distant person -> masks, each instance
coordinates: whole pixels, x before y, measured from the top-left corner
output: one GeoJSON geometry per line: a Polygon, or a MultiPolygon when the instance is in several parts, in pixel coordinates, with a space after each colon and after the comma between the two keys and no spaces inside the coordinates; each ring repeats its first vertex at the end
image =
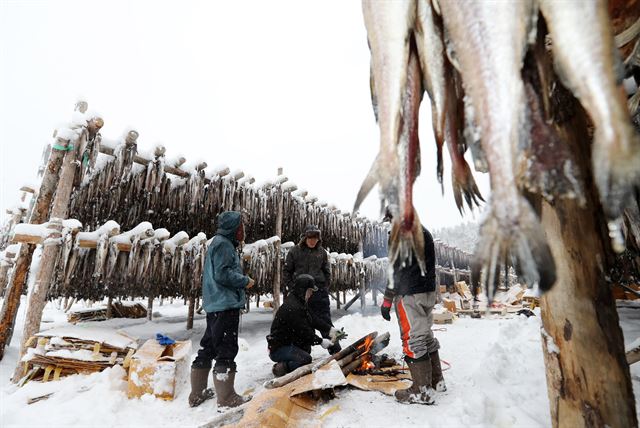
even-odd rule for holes
{"type": "MultiPolygon", "coordinates": [[[[287,290],[293,290],[295,278],[299,275],[307,274],[312,276],[318,289],[312,296],[307,304],[312,316],[333,327],[331,316],[329,295],[330,267],[327,251],[322,246],[320,229],[315,225],[307,225],[299,243],[288,252],[284,268],[284,280],[287,290]]],[[[327,350],[331,355],[341,350],[340,344],[337,342],[327,350]]],[[[324,338],[331,338],[326,331],[324,338]]],[[[330,332],[335,335],[335,328],[330,332]]]]}
{"type": "Polygon", "coordinates": [[[307,304],[318,289],[312,276],[305,274],[297,276],[292,290],[288,294],[282,305],[277,311],[271,326],[270,334],[267,338],[269,349],[269,355],[272,361],[276,362],[273,367],[273,374],[278,377],[290,372],[301,366],[308,364],[312,361],[311,352],[311,345],[322,345],[323,348],[328,349],[338,343],[335,337],[333,341],[316,335],[315,328],[328,334],[331,329],[330,325],[320,320],[314,320],[309,311],[307,304]]]}
{"type": "MultiPolygon", "coordinates": [[[[397,260],[394,265],[393,282],[393,289],[387,286],[381,308],[382,317],[390,322],[390,308],[394,305],[399,325],[405,361],[411,373],[413,383],[409,388],[396,391],[395,396],[398,402],[407,403],[435,404],[435,391],[446,391],[438,350],[440,346],[432,331],[433,319],[432,311],[436,301],[435,285],[435,252],[432,234],[422,225],[425,247],[426,274],[423,276],[414,253],[411,262],[397,260]]],[[[388,211],[386,220],[392,220],[388,211]]]]}
{"type": "Polygon", "coordinates": [[[189,405],[194,408],[214,395],[212,390],[207,389],[207,378],[212,366],[212,359],[216,361],[213,371],[213,379],[218,407],[235,407],[250,400],[250,397],[244,397],[237,394],[234,388],[236,369],[235,358],[238,352],[238,332],[240,311],[246,305],[245,290],[254,286],[254,280],[244,274],[241,268],[239,256],[236,250],[240,243],[244,241],[244,228],[240,212],[233,211],[219,213],[216,233],[207,250],[203,274],[202,289],[203,307],[207,314],[206,318],[207,322],[206,329],[200,343],[201,348],[192,364],[191,373],[191,392],[189,396],[189,405]]]}

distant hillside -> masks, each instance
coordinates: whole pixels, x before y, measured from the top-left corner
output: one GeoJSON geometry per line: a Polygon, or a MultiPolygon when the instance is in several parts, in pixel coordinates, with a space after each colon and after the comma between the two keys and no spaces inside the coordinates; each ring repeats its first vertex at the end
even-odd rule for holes
{"type": "Polygon", "coordinates": [[[478,234],[479,224],[475,222],[469,222],[467,223],[463,223],[453,227],[448,227],[432,231],[434,238],[437,238],[448,244],[469,252],[473,252],[478,238],[478,234]]]}

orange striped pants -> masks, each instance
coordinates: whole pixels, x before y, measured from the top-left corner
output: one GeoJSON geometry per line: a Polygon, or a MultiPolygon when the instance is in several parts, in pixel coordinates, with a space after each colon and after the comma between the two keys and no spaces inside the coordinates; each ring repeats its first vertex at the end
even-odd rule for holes
{"type": "Polygon", "coordinates": [[[397,296],[394,300],[394,304],[399,324],[404,354],[408,357],[415,359],[422,357],[427,353],[431,354],[439,349],[439,342],[434,336],[431,329],[433,324],[433,316],[432,311],[435,304],[436,296],[436,292],[426,292],[411,295],[397,296]]]}

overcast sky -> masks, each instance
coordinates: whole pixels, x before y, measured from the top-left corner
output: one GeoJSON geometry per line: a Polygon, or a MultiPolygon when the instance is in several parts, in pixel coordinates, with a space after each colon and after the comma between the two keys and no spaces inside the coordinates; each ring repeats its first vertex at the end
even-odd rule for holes
{"type": "MultiPolygon", "coordinates": [[[[55,128],[70,120],[75,101],[83,98],[104,120],[103,137],[116,140],[130,127],[140,132],[139,146],[146,149],[159,142],[166,146],[168,158],[181,153],[189,160],[206,160],[211,167],[222,163],[240,169],[260,181],[275,177],[278,166],[299,187],[345,210],[350,210],[360,185],[378,151],[379,138],[370,103],[369,86],[369,55],[360,1],[165,1],[14,1],[0,0],[0,206],[2,212],[17,203],[22,183],[34,182],[42,150],[55,128]]],[[[431,228],[454,225],[474,218],[458,215],[450,188],[450,166],[445,152],[445,198],[435,178],[435,153],[427,98],[421,109],[422,174],[415,187],[415,203],[424,224],[431,228]]],[[[379,205],[377,193],[370,195],[361,212],[376,219],[379,205]]],[[[488,194],[488,176],[474,173],[484,196],[488,194]]]]}

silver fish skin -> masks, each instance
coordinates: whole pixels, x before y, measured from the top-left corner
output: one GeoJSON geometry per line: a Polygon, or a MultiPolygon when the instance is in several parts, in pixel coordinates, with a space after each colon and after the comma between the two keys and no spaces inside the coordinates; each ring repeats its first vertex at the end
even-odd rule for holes
{"type": "Polygon", "coordinates": [[[410,43],[410,51],[407,72],[407,80],[402,100],[403,106],[402,110],[401,133],[397,148],[399,159],[399,200],[398,215],[394,215],[389,241],[389,256],[390,264],[394,266],[397,259],[402,263],[412,263],[412,254],[414,254],[423,274],[427,271],[426,267],[423,230],[418,214],[413,205],[413,185],[420,172],[420,155],[418,121],[419,123],[419,109],[423,96],[422,76],[415,44],[412,39],[410,43]]]}
{"type": "Polygon", "coordinates": [[[431,0],[417,0],[417,11],[415,29],[415,36],[425,88],[429,96],[432,109],[432,123],[437,149],[437,174],[438,180],[442,186],[443,176],[442,150],[444,143],[445,100],[446,95],[445,90],[445,66],[444,61],[445,49],[441,24],[437,19],[431,0]]]}
{"type": "Polygon", "coordinates": [[[592,154],[594,177],[606,215],[610,221],[609,225],[615,251],[624,251],[624,243],[618,228],[622,214],[634,186],[638,184],[640,176],[640,139],[633,129],[626,105],[626,99],[615,72],[618,61],[606,2],[601,0],[539,0],[539,7],[546,21],[551,37],[556,71],[563,82],[573,93],[588,113],[595,126],[592,154]]]}
{"type": "Polygon", "coordinates": [[[380,149],[377,157],[362,185],[354,205],[355,212],[376,183],[380,186],[381,196],[390,202],[397,204],[399,172],[399,164],[397,146],[399,137],[402,99],[406,84],[409,49],[409,36],[414,25],[416,8],[415,0],[402,0],[388,1],[362,0],[362,8],[371,54],[371,64],[374,93],[372,97],[376,101],[380,136],[380,149]]]}
{"type": "Polygon", "coordinates": [[[492,194],[489,209],[480,229],[480,236],[472,269],[474,287],[481,281],[491,297],[498,278],[500,265],[509,256],[529,285],[538,284],[542,290],[549,289],[555,281],[555,265],[538,218],[530,205],[518,191],[516,179],[516,156],[518,144],[522,138],[528,138],[524,124],[524,91],[520,72],[530,33],[535,6],[533,0],[507,1],[475,1],[447,0],[439,3],[445,28],[455,51],[466,94],[471,98],[474,119],[479,126],[482,149],[486,156],[490,173],[492,194]]]}

